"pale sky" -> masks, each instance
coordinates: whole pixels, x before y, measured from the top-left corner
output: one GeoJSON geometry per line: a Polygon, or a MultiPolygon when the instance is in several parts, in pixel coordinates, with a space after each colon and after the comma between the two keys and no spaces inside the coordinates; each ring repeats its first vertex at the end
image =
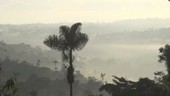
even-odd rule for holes
{"type": "Polygon", "coordinates": [[[111,22],[119,20],[129,19],[133,19],[154,18],[169,18],[170,16],[170,2],[167,1],[169,0],[0,0],[0,24],[8,24],[6,23],[12,24],[33,23],[48,23],[69,22],[78,22],[76,21],[85,22],[111,22]]]}

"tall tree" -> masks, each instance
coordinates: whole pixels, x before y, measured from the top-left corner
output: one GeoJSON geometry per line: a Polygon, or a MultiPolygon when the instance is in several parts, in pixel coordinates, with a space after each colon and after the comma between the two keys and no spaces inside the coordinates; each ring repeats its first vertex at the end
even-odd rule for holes
{"type": "Polygon", "coordinates": [[[168,74],[167,78],[170,83],[170,45],[166,44],[168,45],[164,45],[166,46],[160,48],[159,50],[160,54],[158,55],[159,59],[159,61],[160,63],[165,62],[165,63],[167,70],[168,74]]]}
{"type": "Polygon", "coordinates": [[[62,58],[63,62],[67,62],[69,65],[67,69],[67,80],[70,86],[70,96],[74,96],[73,95],[72,91],[73,93],[72,87],[73,87],[72,85],[74,81],[74,70],[73,63],[75,56],[74,58],[73,51],[78,51],[84,48],[84,47],[88,41],[88,37],[85,33],[81,33],[81,26],[82,24],[78,22],[78,23],[73,24],[71,27],[65,26],[60,26],[59,31],[59,36],[55,35],[50,35],[44,40],[44,44],[51,48],[62,52],[62,58]]]}

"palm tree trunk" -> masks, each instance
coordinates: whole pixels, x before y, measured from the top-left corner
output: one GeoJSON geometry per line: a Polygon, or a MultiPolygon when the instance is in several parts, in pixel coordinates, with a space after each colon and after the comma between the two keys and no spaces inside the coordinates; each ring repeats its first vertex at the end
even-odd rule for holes
{"type": "Polygon", "coordinates": [[[70,50],[70,55],[69,53],[70,57],[70,66],[73,67],[72,64],[73,60],[71,59],[73,59],[72,56],[72,50],[70,50]]]}
{"type": "Polygon", "coordinates": [[[72,55],[72,50],[70,50],[70,66],[71,72],[70,70],[71,74],[70,72],[71,77],[70,75],[71,79],[70,77],[71,80],[70,85],[70,96],[73,96],[73,84],[72,86],[73,82],[73,77],[74,79],[73,74],[73,69],[74,71],[72,63],[73,62],[72,58],[73,60],[72,55]]]}
{"type": "Polygon", "coordinates": [[[70,96],[73,96],[72,84],[70,84],[70,96]]]}

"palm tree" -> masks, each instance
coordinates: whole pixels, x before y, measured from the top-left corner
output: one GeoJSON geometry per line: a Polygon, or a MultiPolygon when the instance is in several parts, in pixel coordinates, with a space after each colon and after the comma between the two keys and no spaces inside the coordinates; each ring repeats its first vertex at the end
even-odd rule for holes
{"type": "Polygon", "coordinates": [[[68,63],[69,65],[67,69],[67,80],[70,86],[70,96],[72,96],[73,92],[72,87],[72,85],[74,81],[74,70],[73,63],[75,56],[74,58],[73,51],[78,51],[82,50],[88,41],[88,37],[85,33],[81,33],[81,26],[82,24],[78,22],[78,23],[73,24],[71,27],[71,28],[67,26],[60,26],[59,31],[59,36],[55,35],[50,35],[45,39],[44,44],[46,45],[52,49],[54,49],[62,52],[62,58],[63,62],[68,63]]]}

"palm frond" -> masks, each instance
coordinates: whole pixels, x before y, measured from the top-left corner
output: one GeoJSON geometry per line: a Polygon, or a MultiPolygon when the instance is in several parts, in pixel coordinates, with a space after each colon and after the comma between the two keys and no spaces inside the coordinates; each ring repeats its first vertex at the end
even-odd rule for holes
{"type": "Polygon", "coordinates": [[[44,41],[43,43],[52,49],[56,49],[61,50],[60,47],[61,49],[60,45],[61,47],[60,43],[61,44],[57,36],[55,35],[49,35],[44,41]]]}
{"type": "Polygon", "coordinates": [[[59,31],[60,36],[67,37],[68,36],[70,31],[70,27],[66,26],[60,26],[59,31]]]}
{"type": "Polygon", "coordinates": [[[75,34],[76,33],[80,33],[80,29],[81,27],[79,26],[83,25],[79,22],[77,23],[76,23],[71,26],[70,33],[75,34]]]}
{"type": "Polygon", "coordinates": [[[70,47],[69,43],[67,39],[61,35],[59,35],[59,40],[58,38],[59,42],[59,45],[58,46],[60,51],[67,50],[71,49],[70,48],[70,47]]]}
{"type": "Polygon", "coordinates": [[[58,37],[55,35],[49,35],[44,41],[43,43],[49,47],[53,49],[54,47],[54,45],[55,47],[58,42],[58,37]]]}
{"type": "Polygon", "coordinates": [[[65,61],[69,62],[69,50],[76,51],[74,50],[78,50],[78,51],[82,49],[86,44],[88,41],[88,36],[85,34],[80,32],[81,30],[81,26],[82,24],[78,22],[78,23],[73,24],[71,27],[71,28],[67,26],[60,26],[60,30],[58,31],[60,31],[59,36],[55,35],[50,35],[44,40],[44,44],[51,48],[52,49],[56,49],[62,52],[62,56],[63,62],[67,62],[65,61]]]}
{"type": "Polygon", "coordinates": [[[77,34],[74,39],[73,46],[73,50],[76,50],[74,49],[79,50],[80,50],[84,48],[84,47],[88,41],[88,37],[87,34],[81,33],[77,33],[77,34]]]}

